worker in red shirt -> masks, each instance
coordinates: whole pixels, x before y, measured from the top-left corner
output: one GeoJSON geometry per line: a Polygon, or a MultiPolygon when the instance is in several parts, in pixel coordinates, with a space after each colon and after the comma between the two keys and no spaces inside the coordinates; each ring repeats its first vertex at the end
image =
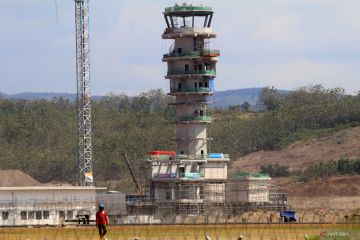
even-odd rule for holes
{"type": "Polygon", "coordinates": [[[108,220],[106,212],[104,209],[105,208],[104,204],[100,203],[98,206],[99,209],[96,214],[96,226],[98,227],[99,231],[100,239],[102,240],[107,232],[106,225],[108,224],[108,220]]]}

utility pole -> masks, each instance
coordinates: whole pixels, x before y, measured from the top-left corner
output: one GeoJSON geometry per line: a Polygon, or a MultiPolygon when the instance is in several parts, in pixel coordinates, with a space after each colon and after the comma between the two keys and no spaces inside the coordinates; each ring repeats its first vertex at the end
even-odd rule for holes
{"type": "Polygon", "coordinates": [[[77,91],[77,107],[78,129],[78,181],[81,186],[93,186],[92,156],[92,142],[91,119],[91,107],[90,82],[90,65],[89,42],[89,0],[75,0],[75,12],[76,34],[76,69],[77,91]]]}

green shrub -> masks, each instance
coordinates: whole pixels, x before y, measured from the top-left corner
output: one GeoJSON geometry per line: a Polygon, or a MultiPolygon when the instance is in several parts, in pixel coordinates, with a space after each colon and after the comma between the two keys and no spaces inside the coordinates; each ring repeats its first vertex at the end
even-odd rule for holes
{"type": "Polygon", "coordinates": [[[260,173],[266,173],[270,175],[272,177],[285,177],[290,175],[290,173],[288,169],[290,167],[286,166],[282,166],[277,163],[275,164],[270,164],[262,165],[260,168],[260,173]]]}

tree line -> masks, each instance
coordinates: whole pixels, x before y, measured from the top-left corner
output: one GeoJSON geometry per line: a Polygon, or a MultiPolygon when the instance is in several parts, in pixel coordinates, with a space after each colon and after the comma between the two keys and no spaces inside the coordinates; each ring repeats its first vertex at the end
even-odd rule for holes
{"type": "Polygon", "coordinates": [[[312,164],[304,170],[290,172],[288,166],[284,166],[277,163],[275,164],[268,164],[260,166],[260,173],[266,173],[273,177],[286,177],[291,176],[297,181],[307,182],[312,179],[317,179],[340,175],[360,175],[360,159],[351,159],[343,158],[337,161],[333,160],[330,160],[312,164]]]}
{"type": "MultiPolygon", "coordinates": [[[[282,94],[273,88],[264,88],[259,97],[258,105],[260,110],[256,112],[250,112],[246,103],[246,113],[241,113],[238,108],[227,110],[214,109],[212,113],[215,120],[208,128],[208,135],[214,139],[208,143],[210,152],[217,152],[230,153],[232,160],[242,155],[256,151],[276,149],[302,137],[303,133],[325,129],[335,129],[342,126],[357,126],[360,121],[360,94],[347,96],[341,88],[326,89],[321,86],[308,87],[282,94]]],[[[60,98],[49,101],[45,100],[21,100],[0,98],[0,169],[20,169],[44,183],[51,180],[73,182],[77,179],[77,134],[76,103],[71,101],[60,98]]],[[[141,167],[147,151],[160,149],[171,150],[175,149],[174,137],[175,133],[174,117],[175,107],[167,104],[175,100],[159,90],[152,90],[134,97],[130,97],[123,94],[114,94],[102,97],[93,101],[92,105],[93,127],[93,161],[95,179],[103,181],[123,178],[129,175],[123,155],[125,152],[132,162],[137,173],[141,174],[141,167]]]]}

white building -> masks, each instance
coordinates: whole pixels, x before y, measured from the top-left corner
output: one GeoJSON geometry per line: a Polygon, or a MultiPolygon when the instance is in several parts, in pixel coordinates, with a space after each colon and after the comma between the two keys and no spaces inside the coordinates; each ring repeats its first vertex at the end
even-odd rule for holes
{"type": "Polygon", "coordinates": [[[91,221],[95,219],[96,206],[95,203],[95,190],[105,190],[106,188],[85,187],[75,186],[27,186],[25,187],[0,187],[0,226],[40,225],[55,225],[62,224],[67,220],[75,220],[77,215],[88,216],[91,221]]]}
{"type": "Polygon", "coordinates": [[[228,180],[226,194],[226,198],[228,202],[239,203],[269,203],[269,184],[271,180],[270,176],[268,174],[252,173],[239,173],[233,177],[228,180]]]}

